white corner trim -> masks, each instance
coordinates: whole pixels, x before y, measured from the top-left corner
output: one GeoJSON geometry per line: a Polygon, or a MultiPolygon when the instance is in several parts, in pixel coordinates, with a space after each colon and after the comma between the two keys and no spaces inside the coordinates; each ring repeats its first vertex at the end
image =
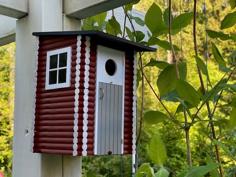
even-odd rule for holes
{"type": "Polygon", "coordinates": [[[132,129],[133,127],[132,133],[133,131],[132,140],[132,171],[134,175],[135,171],[136,157],[136,125],[137,117],[136,119],[137,113],[137,97],[136,93],[137,77],[137,68],[136,53],[134,53],[134,61],[133,70],[134,68],[133,75],[133,109],[132,107],[133,114],[132,112],[133,116],[133,122],[132,129]]]}
{"type": "Polygon", "coordinates": [[[89,86],[89,75],[90,65],[89,67],[90,59],[90,38],[88,37],[86,37],[86,41],[85,58],[85,71],[84,76],[85,74],[84,83],[84,99],[83,106],[84,104],[83,111],[83,129],[82,152],[82,156],[87,156],[87,152],[88,130],[88,104],[89,86]]]}
{"type": "Polygon", "coordinates": [[[74,109],[74,125],[73,142],[73,156],[77,156],[78,154],[78,118],[79,100],[79,89],[80,73],[81,51],[81,36],[78,36],[77,39],[77,48],[76,65],[76,73],[75,82],[75,86],[74,109]]]}
{"type": "MultiPolygon", "coordinates": [[[[62,88],[65,88],[70,86],[71,67],[71,63],[72,51],[71,47],[64,47],[66,48],[62,48],[50,51],[47,52],[46,65],[46,71],[45,88],[47,90],[62,88]],[[49,74],[50,68],[49,70],[50,64],[50,56],[54,55],[58,55],[62,53],[67,53],[67,66],[65,67],[60,67],[60,69],[66,68],[66,83],[59,83],[58,84],[58,79],[56,84],[49,85],[49,74]]],[[[55,70],[59,71],[59,60],[58,58],[57,68],[55,70]]],[[[58,71],[57,73],[57,80],[58,78],[58,71]]]]}
{"type": "Polygon", "coordinates": [[[34,68],[34,76],[33,81],[34,85],[33,94],[33,115],[31,129],[31,150],[33,153],[34,143],[34,138],[35,124],[35,120],[36,116],[35,118],[36,106],[36,96],[37,86],[38,66],[38,56],[39,44],[39,40],[37,37],[36,41],[36,45],[35,58],[36,58],[34,68]]]}

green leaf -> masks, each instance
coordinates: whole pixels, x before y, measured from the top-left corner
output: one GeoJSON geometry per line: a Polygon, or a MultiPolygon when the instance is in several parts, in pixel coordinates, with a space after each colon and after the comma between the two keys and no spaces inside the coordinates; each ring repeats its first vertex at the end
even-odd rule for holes
{"type": "Polygon", "coordinates": [[[211,30],[207,29],[209,30],[206,30],[207,33],[209,37],[214,38],[218,38],[225,41],[226,40],[232,39],[233,41],[233,38],[228,34],[222,33],[224,32],[219,32],[211,30]]]}
{"type": "Polygon", "coordinates": [[[207,77],[208,81],[210,81],[210,80],[207,67],[206,65],[200,57],[196,57],[197,66],[199,67],[203,74],[207,77]]]}
{"type": "Polygon", "coordinates": [[[236,6],[236,0],[229,0],[229,3],[232,9],[234,9],[236,6]]]}
{"type": "Polygon", "coordinates": [[[152,138],[151,139],[150,143],[147,148],[147,152],[151,160],[157,165],[163,165],[165,162],[167,158],[166,150],[165,146],[163,142],[158,134],[154,134],[152,138]]]}
{"type": "Polygon", "coordinates": [[[141,41],[145,38],[145,34],[144,33],[140,31],[136,31],[135,35],[136,34],[135,38],[136,36],[136,42],[140,42],[141,41]]]}
{"type": "MultiPolygon", "coordinates": [[[[208,173],[210,173],[210,177],[220,177],[220,176],[219,172],[217,168],[216,168],[210,172],[208,173]]],[[[213,160],[209,157],[206,158],[207,164],[211,164],[214,163],[214,160],[213,160]]]]}
{"type": "Polygon", "coordinates": [[[182,62],[184,61],[178,63],[178,67],[180,79],[185,80],[186,80],[187,74],[187,66],[186,62],[182,62]]]}
{"type": "Polygon", "coordinates": [[[209,164],[204,166],[192,167],[187,173],[184,177],[202,177],[208,173],[214,170],[218,167],[218,165],[214,163],[209,164]]]}
{"type": "Polygon", "coordinates": [[[131,19],[132,19],[138,24],[141,26],[144,26],[145,24],[144,20],[138,17],[137,17],[130,15],[131,19]]]}
{"type": "Polygon", "coordinates": [[[229,127],[232,129],[236,127],[236,107],[234,107],[231,112],[230,115],[229,127]]]}
{"type": "MultiPolygon", "coordinates": [[[[169,8],[166,8],[163,15],[164,21],[167,27],[169,27],[169,8]]],[[[173,15],[171,12],[171,19],[173,22],[173,15]]]]}
{"type": "Polygon", "coordinates": [[[178,80],[177,83],[176,88],[179,98],[180,98],[185,101],[189,103],[194,106],[197,106],[199,104],[200,100],[200,96],[196,90],[188,83],[187,82],[182,80],[178,80]]]}
{"type": "Polygon", "coordinates": [[[204,63],[200,57],[196,57],[196,61],[198,66],[204,75],[208,75],[208,72],[206,64],[204,63]]]}
{"type": "Polygon", "coordinates": [[[160,73],[158,78],[157,81],[157,85],[161,96],[164,96],[170,92],[174,90],[175,90],[176,86],[177,78],[176,74],[176,70],[175,65],[170,65],[168,66],[160,73]]]}
{"type": "Polygon", "coordinates": [[[155,66],[159,68],[160,69],[164,69],[168,66],[170,65],[170,64],[164,61],[157,60],[152,58],[149,62],[149,63],[146,64],[145,67],[151,66],[155,66]]]}
{"type": "Polygon", "coordinates": [[[178,98],[178,94],[177,94],[176,90],[174,90],[170,92],[163,96],[161,96],[161,99],[167,101],[176,102],[180,101],[176,98],[178,98]]]}
{"type": "Polygon", "coordinates": [[[152,33],[152,34],[159,35],[164,33],[167,29],[167,27],[166,27],[162,18],[162,11],[160,7],[155,3],[153,3],[151,7],[148,10],[145,16],[145,23],[149,29],[152,33]]]}
{"type": "Polygon", "coordinates": [[[102,27],[107,16],[107,12],[105,12],[100,14],[99,14],[95,16],[94,17],[95,22],[97,22],[98,26],[101,27],[102,27]]]}
{"type": "Polygon", "coordinates": [[[235,11],[231,13],[228,13],[224,18],[221,23],[221,29],[224,29],[229,28],[235,25],[236,23],[236,11],[235,11]]]}
{"type": "Polygon", "coordinates": [[[83,20],[83,24],[82,29],[85,30],[98,30],[103,31],[106,23],[105,21],[107,14],[107,12],[103,12],[105,13],[101,13],[95,16],[93,16],[83,20]]]}
{"type": "Polygon", "coordinates": [[[108,19],[108,24],[106,26],[106,31],[111,34],[116,36],[120,34],[122,34],[121,27],[119,23],[113,15],[112,17],[109,21],[108,19]]]}
{"type": "Polygon", "coordinates": [[[214,98],[221,90],[225,89],[227,80],[222,80],[220,81],[210,90],[204,95],[202,99],[204,100],[202,101],[208,101],[206,100],[210,101],[208,100],[214,100],[214,98]]]}
{"type": "Polygon", "coordinates": [[[126,12],[127,14],[127,12],[132,10],[133,6],[133,4],[131,3],[124,6],[125,13],[126,12]]]}
{"type": "Polygon", "coordinates": [[[144,117],[144,121],[148,124],[156,124],[162,122],[163,122],[163,121],[168,119],[168,116],[163,113],[159,111],[147,111],[146,113],[145,111],[144,117]]]}
{"type": "MultiPolygon", "coordinates": [[[[151,45],[157,45],[162,48],[166,50],[172,50],[171,47],[170,43],[168,41],[164,40],[163,40],[156,38],[152,37],[154,38],[149,38],[151,39],[147,42],[151,45]]],[[[173,45],[174,49],[177,51],[179,51],[179,48],[175,45],[173,45]]]]}
{"type": "Polygon", "coordinates": [[[212,42],[212,52],[215,59],[217,63],[221,66],[225,67],[226,65],[226,64],[219,50],[216,45],[212,42]]]}
{"type": "Polygon", "coordinates": [[[182,28],[184,28],[190,24],[191,24],[191,22],[193,18],[193,13],[191,12],[188,12],[181,14],[175,18],[173,20],[171,28],[172,26],[172,33],[175,34],[176,34],[181,31],[182,28]]]}
{"type": "Polygon", "coordinates": [[[126,28],[126,32],[128,36],[131,41],[134,41],[135,40],[134,36],[135,37],[132,31],[127,27],[124,28],[126,28]]]}
{"type": "Polygon", "coordinates": [[[146,163],[145,163],[141,165],[138,169],[135,175],[135,177],[145,177],[143,176],[148,177],[154,177],[154,171],[151,167],[150,164],[146,163]]]}
{"type": "Polygon", "coordinates": [[[155,177],[168,177],[169,175],[169,171],[163,167],[161,167],[155,175],[155,177]]]}

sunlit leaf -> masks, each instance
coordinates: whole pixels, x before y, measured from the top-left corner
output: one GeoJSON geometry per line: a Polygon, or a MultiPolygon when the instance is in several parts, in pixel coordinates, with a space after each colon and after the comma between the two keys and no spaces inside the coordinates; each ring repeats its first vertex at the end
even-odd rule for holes
{"type": "Polygon", "coordinates": [[[229,28],[235,25],[236,23],[236,11],[235,11],[231,13],[228,13],[224,18],[221,23],[221,29],[224,29],[229,28]]]}
{"type": "Polygon", "coordinates": [[[85,30],[98,30],[103,31],[105,27],[106,22],[105,21],[107,14],[107,12],[103,12],[105,13],[101,13],[95,16],[93,16],[83,20],[83,22],[82,29],[85,30]]]}
{"type": "Polygon", "coordinates": [[[103,25],[105,20],[107,16],[107,12],[102,12],[104,13],[99,14],[95,16],[94,15],[94,20],[97,22],[99,27],[103,27],[101,26],[103,25]]]}
{"type": "Polygon", "coordinates": [[[160,69],[164,69],[168,66],[170,65],[170,64],[164,61],[157,60],[152,58],[149,62],[149,63],[146,64],[146,68],[148,66],[155,66],[159,68],[160,69]]]}
{"type": "Polygon", "coordinates": [[[212,164],[208,164],[204,166],[193,167],[183,176],[186,177],[202,177],[208,173],[214,170],[218,167],[218,165],[214,163],[210,163],[212,164]]]}
{"type": "Polygon", "coordinates": [[[149,29],[152,33],[153,34],[157,35],[157,36],[164,33],[166,31],[167,27],[166,27],[162,18],[162,11],[160,7],[155,3],[153,3],[151,7],[148,10],[145,16],[145,23],[149,29]]]}
{"type": "Polygon", "coordinates": [[[161,137],[157,134],[154,134],[152,138],[151,139],[150,143],[147,148],[147,152],[151,160],[157,165],[163,165],[165,162],[167,158],[166,149],[164,144],[162,140],[161,141],[161,137]]]}
{"type": "Polygon", "coordinates": [[[135,177],[145,177],[143,176],[148,177],[154,177],[154,171],[150,165],[151,164],[145,163],[141,165],[138,169],[135,175],[135,177]]]}
{"type": "Polygon", "coordinates": [[[119,23],[113,15],[112,17],[109,21],[108,19],[108,24],[106,26],[106,31],[111,34],[116,36],[120,34],[122,34],[121,27],[119,23]]]}
{"type": "Polygon", "coordinates": [[[217,63],[221,66],[226,66],[226,64],[219,50],[216,45],[212,42],[212,52],[215,59],[217,63]]]}
{"type": "Polygon", "coordinates": [[[193,17],[193,13],[191,12],[188,12],[181,14],[175,18],[173,20],[171,28],[172,26],[172,33],[175,34],[176,34],[181,31],[182,28],[184,28],[190,24],[191,24],[193,17]]]}
{"type": "Polygon", "coordinates": [[[175,65],[170,65],[168,66],[162,71],[158,77],[157,81],[157,85],[161,96],[163,96],[172,91],[175,90],[176,86],[177,78],[176,74],[176,70],[175,65]]]}
{"type": "Polygon", "coordinates": [[[169,172],[166,168],[162,167],[161,167],[155,175],[155,177],[168,177],[170,173],[169,172]]]}
{"type": "Polygon", "coordinates": [[[163,122],[163,121],[168,119],[168,116],[165,114],[159,111],[147,111],[146,113],[145,111],[144,117],[144,121],[148,124],[156,124],[162,122],[163,122]]]}
{"type": "MultiPolygon", "coordinates": [[[[168,42],[170,41],[163,40],[156,38],[152,38],[149,40],[149,44],[152,45],[157,45],[162,48],[166,50],[172,50],[171,47],[170,43],[168,42]]],[[[179,51],[179,48],[175,45],[173,45],[174,49],[174,50],[179,51]]]]}
{"type": "Polygon", "coordinates": [[[228,39],[235,40],[228,34],[226,34],[222,32],[219,32],[211,30],[207,29],[209,30],[206,30],[207,33],[209,37],[214,38],[218,38],[222,40],[230,40],[228,39]]]}
{"type": "Polygon", "coordinates": [[[200,97],[197,91],[187,82],[182,80],[178,80],[177,82],[176,89],[179,97],[183,100],[189,103],[194,106],[197,106],[198,105],[200,101],[200,97]]]}

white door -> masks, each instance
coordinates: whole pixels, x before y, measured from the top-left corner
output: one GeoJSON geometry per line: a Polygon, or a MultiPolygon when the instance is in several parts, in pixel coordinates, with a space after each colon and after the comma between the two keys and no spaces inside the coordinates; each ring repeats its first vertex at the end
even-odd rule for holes
{"type": "Polygon", "coordinates": [[[123,119],[124,115],[123,111],[124,97],[124,76],[125,66],[124,62],[125,56],[124,52],[119,51],[105,47],[100,46],[98,47],[97,64],[97,88],[96,101],[96,125],[95,140],[96,138],[95,147],[95,153],[99,155],[112,154],[123,154],[123,119]]]}

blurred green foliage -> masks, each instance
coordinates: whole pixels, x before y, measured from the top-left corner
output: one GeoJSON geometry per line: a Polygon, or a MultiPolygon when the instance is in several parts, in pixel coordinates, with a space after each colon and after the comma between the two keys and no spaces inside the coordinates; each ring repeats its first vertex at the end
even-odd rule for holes
{"type": "Polygon", "coordinates": [[[10,176],[11,172],[12,164],[12,149],[13,127],[13,106],[14,100],[13,98],[14,90],[13,86],[14,80],[13,81],[14,75],[14,45],[12,44],[0,48],[0,171],[3,171],[6,176],[10,176]]]}

